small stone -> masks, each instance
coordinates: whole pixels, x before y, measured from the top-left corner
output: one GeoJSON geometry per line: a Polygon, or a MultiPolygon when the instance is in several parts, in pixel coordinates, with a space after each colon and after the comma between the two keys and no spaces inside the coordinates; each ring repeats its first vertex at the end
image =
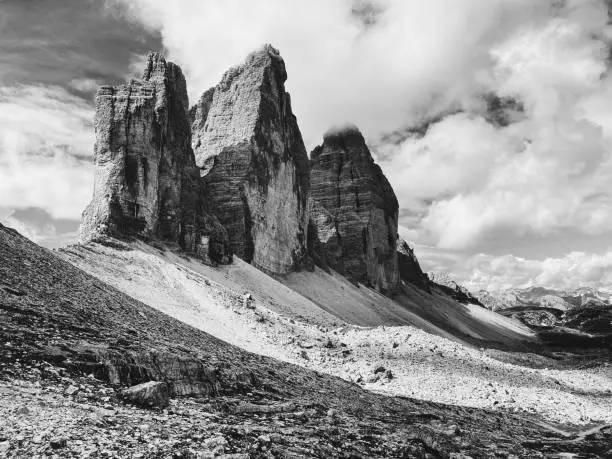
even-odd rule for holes
{"type": "Polygon", "coordinates": [[[51,440],[50,443],[51,448],[56,449],[64,448],[67,444],[67,439],[63,437],[58,437],[51,440]]]}
{"type": "Polygon", "coordinates": [[[70,385],[66,390],[66,394],[68,395],[72,395],[79,391],[79,388],[73,385],[70,385]]]}
{"type": "Polygon", "coordinates": [[[10,448],[10,442],[8,441],[4,441],[0,442],[0,456],[4,457],[8,452],[10,448]]]}
{"type": "Polygon", "coordinates": [[[225,453],[225,449],[228,445],[227,440],[221,435],[209,438],[203,441],[203,447],[207,449],[207,450],[215,455],[220,455],[225,453]]]}
{"type": "Polygon", "coordinates": [[[26,415],[30,414],[30,410],[25,406],[21,406],[16,410],[16,414],[22,415],[26,415]]]}
{"type": "Polygon", "coordinates": [[[387,371],[385,367],[383,366],[379,366],[374,370],[374,374],[383,373],[385,373],[387,371]]]}

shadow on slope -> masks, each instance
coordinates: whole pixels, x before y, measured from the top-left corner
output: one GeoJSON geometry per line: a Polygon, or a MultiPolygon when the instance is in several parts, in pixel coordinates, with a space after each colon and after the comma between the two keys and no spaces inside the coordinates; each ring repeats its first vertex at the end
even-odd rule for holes
{"type": "Polygon", "coordinates": [[[533,331],[518,322],[501,316],[476,305],[460,303],[446,293],[443,289],[433,285],[430,293],[410,284],[405,283],[398,294],[394,295],[392,299],[362,285],[354,285],[338,274],[332,271],[328,273],[316,267],[314,272],[303,271],[298,273],[293,273],[281,279],[284,284],[308,298],[331,314],[349,323],[364,326],[395,325],[412,325],[434,334],[465,343],[515,350],[525,350],[528,343],[538,343],[538,338],[533,331]]]}

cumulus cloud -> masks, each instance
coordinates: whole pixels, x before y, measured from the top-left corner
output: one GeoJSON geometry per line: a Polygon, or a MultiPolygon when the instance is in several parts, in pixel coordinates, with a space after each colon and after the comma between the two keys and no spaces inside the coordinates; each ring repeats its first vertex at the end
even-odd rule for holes
{"type": "Polygon", "coordinates": [[[421,239],[445,249],[477,248],[483,238],[509,228],[518,234],[531,233],[545,235],[574,228],[586,234],[598,234],[608,231],[612,224],[612,194],[608,189],[612,179],[612,142],[610,118],[601,104],[610,94],[612,82],[607,70],[610,31],[604,2],[575,0],[564,3],[544,21],[519,28],[506,39],[489,48],[491,67],[481,74],[482,91],[488,91],[498,97],[520,101],[524,111],[522,119],[502,126],[491,123],[475,104],[461,113],[448,116],[430,126],[423,137],[411,136],[388,154],[387,169],[404,202],[423,200],[429,204],[419,223],[421,239]]]}
{"type": "Polygon", "coordinates": [[[584,286],[596,288],[606,288],[612,284],[612,251],[608,250],[600,254],[592,254],[581,252],[571,252],[562,257],[539,260],[526,259],[509,255],[498,257],[482,254],[477,255],[469,259],[464,268],[459,268],[458,277],[469,288],[473,290],[485,289],[492,290],[501,290],[513,287],[524,287],[539,286],[559,289],[574,288],[578,286],[584,286]]]}
{"type": "Polygon", "coordinates": [[[0,207],[15,209],[34,207],[43,208],[54,218],[78,219],[92,193],[93,183],[92,157],[94,140],[92,123],[93,111],[91,106],[58,86],[29,86],[0,87],[0,178],[0,207]]]}
{"type": "Polygon", "coordinates": [[[0,207],[0,223],[16,230],[22,235],[37,243],[46,247],[53,248],[62,247],[68,244],[75,243],[77,239],[78,220],[55,219],[43,209],[36,208],[14,209],[4,207],[0,207]]]}
{"type": "Polygon", "coordinates": [[[182,66],[187,76],[192,100],[218,81],[226,69],[241,62],[250,51],[268,41],[279,48],[286,61],[289,75],[288,85],[306,142],[311,147],[320,140],[322,133],[331,126],[351,122],[357,124],[370,138],[405,125],[423,113],[445,108],[464,98],[476,84],[479,71],[489,66],[490,56],[486,47],[509,36],[519,24],[538,23],[548,12],[553,1],[511,0],[455,0],[451,2],[444,0],[345,0],[331,1],[267,0],[263,2],[198,0],[107,0],[108,6],[122,6],[127,14],[160,32],[170,57],[182,66]]]}
{"type": "Polygon", "coordinates": [[[570,289],[578,287],[590,287],[602,290],[609,290],[612,285],[612,244],[598,253],[590,253],[582,251],[572,251],[557,257],[546,257],[539,259],[518,256],[510,254],[498,255],[479,253],[473,255],[451,250],[444,250],[431,246],[413,243],[414,250],[421,263],[421,268],[426,272],[447,272],[453,279],[472,291],[477,291],[483,289],[491,291],[501,291],[511,288],[524,288],[536,286],[557,289],[570,289]]]}

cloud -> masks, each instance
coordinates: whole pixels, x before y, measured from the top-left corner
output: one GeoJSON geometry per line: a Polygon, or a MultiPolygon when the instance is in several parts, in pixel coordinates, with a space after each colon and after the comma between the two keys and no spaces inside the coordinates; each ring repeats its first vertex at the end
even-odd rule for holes
{"type": "Polygon", "coordinates": [[[70,81],[69,85],[77,91],[85,94],[90,93],[95,93],[99,87],[100,83],[94,79],[86,78],[75,78],[70,81]]]}
{"type": "Polygon", "coordinates": [[[81,99],[71,95],[60,87],[31,86],[0,87],[0,178],[0,207],[15,209],[34,207],[45,209],[53,218],[79,219],[81,213],[91,196],[93,185],[92,157],[94,140],[92,121],[93,117],[93,108],[81,99]]]}
{"type": "Polygon", "coordinates": [[[510,0],[453,0],[432,0],[425,2],[414,0],[339,1],[317,0],[306,2],[295,0],[268,0],[263,2],[198,0],[180,0],[172,3],[162,0],[107,0],[107,5],[122,6],[128,16],[160,31],[170,57],[182,66],[188,78],[190,96],[193,101],[205,90],[217,83],[225,70],[243,61],[249,52],[267,41],[279,48],[286,61],[289,77],[287,84],[293,96],[293,105],[308,146],[313,147],[330,126],[351,122],[357,124],[369,139],[404,125],[426,111],[446,108],[460,100],[477,84],[478,71],[490,65],[489,43],[496,43],[511,34],[518,25],[537,23],[547,14],[554,1],[510,0]]]}
{"type": "Polygon", "coordinates": [[[426,272],[448,272],[453,279],[472,291],[477,291],[483,289],[494,292],[512,288],[523,288],[535,286],[558,289],[570,289],[578,287],[590,287],[602,290],[609,290],[612,283],[612,244],[598,253],[579,251],[571,251],[558,257],[548,257],[537,259],[508,254],[496,255],[481,253],[471,255],[451,250],[441,250],[435,247],[413,243],[414,250],[421,263],[421,268],[426,272]]]}
{"type": "Polygon", "coordinates": [[[567,1],[545,20],[519,28],[505,40],[495,43],[488,51],[492,66],[479,74],[483,93],[519,101],[523,111],[522,118],[501,126],[491,122],[475,99],[465,105],[461,113],[448,115],[430,125],[424,136],[410,136],[398,145],[381,145],[386,168],[404,206],[423,201],[428,204],[418,224],[421,241],[446,249],[477,249],[483,240],[510,230],[519,235],[534,234],[546,236],[575,229],[586,235],[597,235],[608,231],[612,223],[612,125],[602,101],[611,95],[612,81],[607,68],[610,30],[603,1],[567,1]]]}
{"type": "Polygon", "coordinates": [[[580,252],[571,252],[562,257],[539,260],[526,259],[509,255],[496,257],[480,254],[469,259],[458,277],[471,290],[486,289],[494,291],[515,287],[543,286],[549,288],[563,289],[584,286],[596,288],[605,288],[612,285],[612,249],[599,254],[580,252]]]}
{"type": "Polygon", "coordinates": [[[113,16],[101,0],[59,0],[47,1],[1,0],[0,8],[0,84],[10,86],[17,84],[42,84],[62,87],[90,100],[93,95],[93,87],[80,84],[87,80],[101,81],[108,85],[122,82],[126,72],[126,68],[134,57],[161,46],[159,34],[148,32],[118,16],[113,16]]]}
{"type": "Polygon", "coordinates": [[[76,242],[77,238],[78,221],[66,220],[55,220],[47,213],[41,209],[32,208],[23,210],[12,209],[0,207],[0,223],[16,230],[22,235],[35,242],[46,247],[53,248],[61,247],[76,242]]]}

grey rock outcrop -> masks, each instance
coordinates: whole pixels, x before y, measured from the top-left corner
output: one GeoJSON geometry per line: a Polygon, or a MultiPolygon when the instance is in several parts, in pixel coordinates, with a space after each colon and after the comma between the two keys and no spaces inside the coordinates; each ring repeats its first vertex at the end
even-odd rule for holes
{"type": "Polygon", "coordinates": [[[311,189],[310,198],[312,227],[327,265],[354,281],[362,282],[384,292],[393,292],[399,284],[398,256],[396,251],[398,219],[398,202],[392,188],[378,165],[376,165],[361,133],[356,127],[353,126],[327,133],[321,146],[315,148],[311,154],[311,189]]]}
{"type": "Polygon", "coordinates": [[[462,285],[453,280],[447,273],[441,272],[429,272],[428,277],[432,286],[436,287],[459,302],[466,304],[475,304],[484,307],[484,306],[476,297],[472,295],[470,291],[462,285]]]}
{"type": "Polygon", "coordinates": [[[428,292],[430,292],[428,276],[422,271],[417,258],[412,249],[405,240],[399,240],[397,246],[398,266],[400,279],[401,281],[410,283],[428,292]]]}
{"type": "Polygon", "coordinates": [[[295,117],[292,112],[290,98],[284,87],[287,76],[283,59],[272,46],[268,45],[249,55],[244,63],[227,71],[218,85],[205,92],[190,112],[192,127],[192,143],[202,180],[202,192],[209,212],[216,216],[228,231],[234,253],[268,273],[283,274],[299,268],[305,261],[308,217],[307,198],[309,183],[307,154],[295,117]]]}
{"type": "Polygon", "coordinates": [[[199,196],[199,176],[191,144],[191,131],[188,116],[188,99],[185,79],[180,68],[157,53],[151,53],[141,80],[133,80],[123,86],[102,86],[96,95],[95,129],[96,133],[94,194],[92,200],[84,212],[80,233],[81,241],[86,242],[110,236],[138,236],[176,242],[189,252],[198,252],[204,237],[208,247],[216,247],[218,261],[227,261],[231,258],[227,233],[214,217],[206,214],[199,196]]]}

